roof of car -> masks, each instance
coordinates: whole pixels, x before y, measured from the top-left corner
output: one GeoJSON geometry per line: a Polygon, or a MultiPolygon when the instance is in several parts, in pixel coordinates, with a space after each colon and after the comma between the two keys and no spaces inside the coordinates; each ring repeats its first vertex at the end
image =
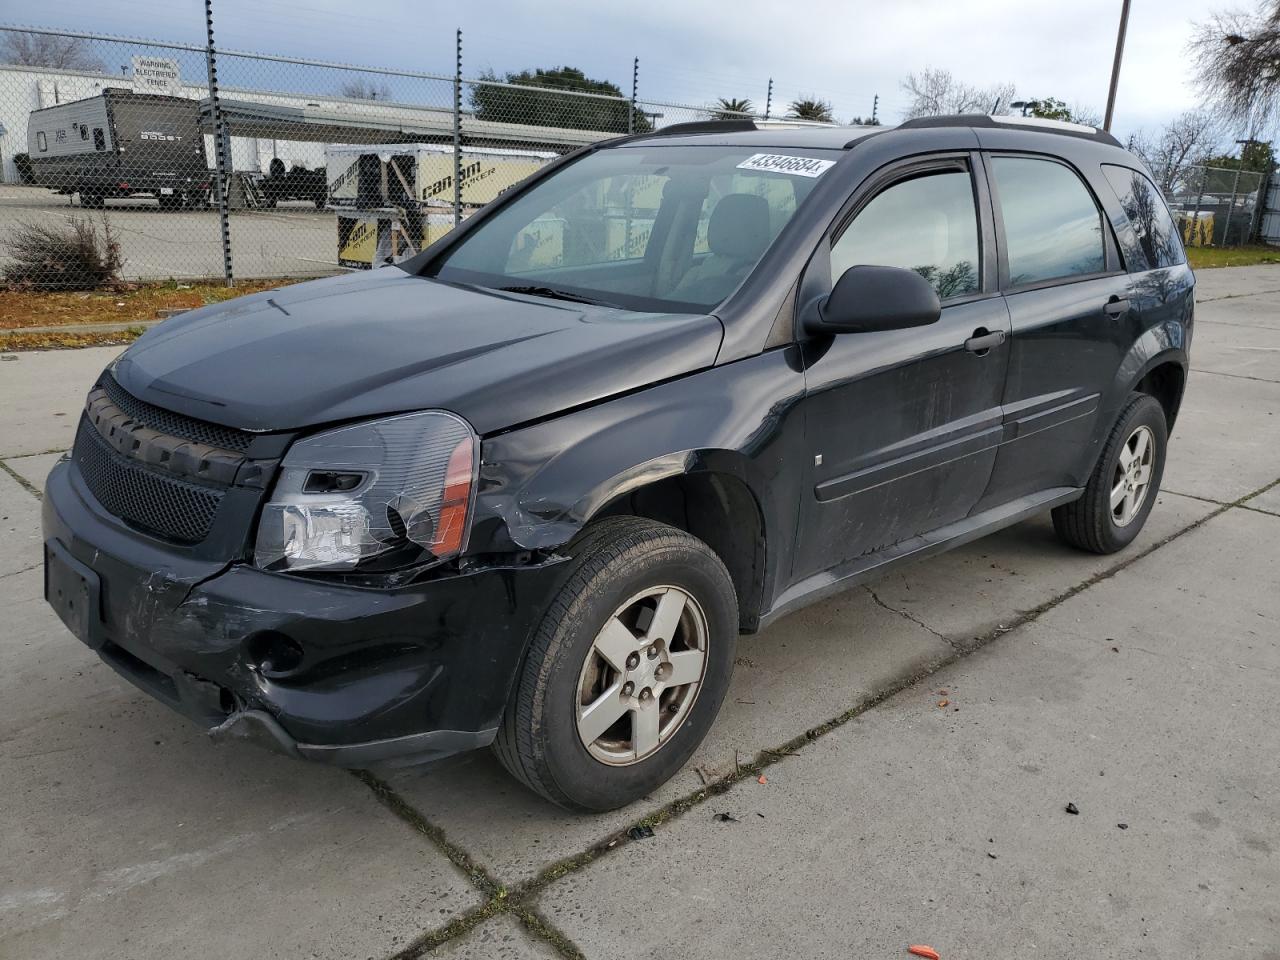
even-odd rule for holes
{"type": "Polygon", "coordinates": [[[658,139],[669,145],[734,145],[755,147],[845,149],[870,136],[900,130],[948,127],[953,128],[1001,128],[1082,138],[1119,147],[1119,143],[1109,132],[1087,125],[1030,117],[975,114],[922,117],[909,120],[897,126],[847,126],[779,121],[715,120],[676,124],[631,138],[629,142],[651,142],[658,139]]]}
{"type": "Polygon", "coordinates": [[[727,145],[794,148],[845,149],[854,140],[890,129],[882,126],[845,126],[811,123],[796,123],[742,120],[723,120],[675,124],[632,138],[632,142],[650,142],[660,139],[664,145],[727,145]]]}

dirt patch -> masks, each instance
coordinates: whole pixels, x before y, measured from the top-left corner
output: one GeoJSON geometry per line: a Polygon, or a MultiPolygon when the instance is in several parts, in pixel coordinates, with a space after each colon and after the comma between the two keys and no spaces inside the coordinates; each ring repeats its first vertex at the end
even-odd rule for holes
{"type": "MultiPolygon", "coordinates": [[[[0,349],[34,349],[130,341],[118,333],[97,335],[117,339],[96,339],[81,343],[52,342],[42,347],[22,347],[5,344],[14,337],[13,332],[24,328],[99,323],[135,323],[162,319],[168,311],[180,311],[227,300],[243,295],[281,286],[280,280],[242,282],[233,288],[211,283],[170,283],[150,285],[129,284],[116,291],[51,293],[0,290],[0,332],[0,349]]],[[[78,336],[89,337],[89,333],[74,335],[41,334],[55,341],[74,339],[78,336]]]]}
{"type": "Polygon", "coordinates": [[[0,333],[0,355],[33,350],[72,349],[91,346],[122,345],[131,343],[146,331],[141,327],[133,327],[125,330],[77,332],[73,326],[64,332],[16,333],[0,333]]]}

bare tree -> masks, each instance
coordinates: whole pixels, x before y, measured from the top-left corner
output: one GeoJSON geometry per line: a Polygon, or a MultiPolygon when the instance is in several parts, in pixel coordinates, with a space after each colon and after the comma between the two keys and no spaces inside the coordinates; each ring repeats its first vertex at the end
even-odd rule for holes
{"type": "Polygon", "coordinates": [[[81,38],[16,31],[6,31],[4,39],[0,44],[0,62],[25,66],[44,67],[56,69],[101,72],[105,69],[102,61],[94,55],[88,42],[81,38]]]}
{"type": "Polygon", "coordinates": [[[1013,83],[1004,83],[984,88],[965,83],[956,79],[949,70],[927,67],[918,73],[911,73],[899,84],[912,99],[904,115],[905,119],[927,116],[973,113],[1007,113],[1009,104],[1016,94],[1013,83]]]}
{"type": "Polygon", "coordinates": [[[1190,46],[1197,80],[1202,92],[1223,116],[1251,129],[1257,129],[1280,116],[1280,0],[1268,0],[1250,12],[1235,10],[1214,15],[1208,22],[1197,25],[1190,46]]]}
{"type": "Polygon", "coordinates": [[[1222,136],[1221,123],[1211,111],[1201,109],[1181,113],[1153,137],[1140,129],[1129,138],[1128,148],[1141,157],[1151,170],[1160,189],[1169,191],[1185,181],[1190,168],[1201,163],[1219,147],[1222,136]]]}
{"type": "Polygon", "coordinates": [[[389,100],[391,96],[390,88],[386,83],[363,77],[357,77],[344,81],[340,86],[338,92],[340,96],[352,99],[375,100],[389,100]]]}
{"type": "Polygon", "coordinates": [[[1103,126],[1103,115],[1095,108],[1076,100],[1069,108],[1072,121],[1078,123],[1099,128],[1103,126]]]}

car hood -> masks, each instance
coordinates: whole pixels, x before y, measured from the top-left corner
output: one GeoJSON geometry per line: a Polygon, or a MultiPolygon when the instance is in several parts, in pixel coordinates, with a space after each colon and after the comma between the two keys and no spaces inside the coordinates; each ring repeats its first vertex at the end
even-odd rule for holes
{"type": "Polygon", "coordinates": [[[200,308],[169,320],[146,333],[116,363],[113,376],[131,394],[156,405],[208,421],[253,431],[290,430],[333,421],[428,408],[448,409],[466,418],[482,435],[713,365],[724,330],[715,316],[643,313],[504,293],[444,283],[391,267],[294,285],[200,308]]]}

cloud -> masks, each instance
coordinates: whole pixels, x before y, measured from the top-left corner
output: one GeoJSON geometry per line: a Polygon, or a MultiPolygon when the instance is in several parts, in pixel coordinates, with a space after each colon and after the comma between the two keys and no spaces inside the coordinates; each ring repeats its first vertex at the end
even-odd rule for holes
{"type": "MultiPolygon", "coordinates": [[[[880,116],[894,123],[907,103],[898,83],[906,73],[928,66],[945,68],[974,85],[1013,82],[1023,97],[1055,97],[1103,111],[1121,0],[1085,0],[1072,4],[1030,4],[1022,0],[907,0],[894,4],[822,0],[799,4],[744,0],[694,3],[672,0],[586,5],[566,0],[541,0],[536,4],[496,0],[481,4],[448,4],[387,0],[365,8],[345,0],[215,0],[215,21],[221,46],[452,73],[454,27],[464,30],[464,73],[572,63],[629,91],[633,56],[639,56],[641,97],[701,104],[720,96],[747,97],[763,108],[769,77],[775,80],[775,111],[804,93],[833,101],[839,119],[870,113],[873,96],[880,95],[880,116]]],[[[1117,108],[1116,132],[1157,124],[1197,102],[1184,50],[1193,19],[1207,15],[1202,1],[1168,0],[1162,5],[1134,5],[1117,108]]],[[[69,27],[201,42],[204,23],[198,9],[156,0],[103,5],[89,0],[68,0],[44,12],[69,27]]]]}

